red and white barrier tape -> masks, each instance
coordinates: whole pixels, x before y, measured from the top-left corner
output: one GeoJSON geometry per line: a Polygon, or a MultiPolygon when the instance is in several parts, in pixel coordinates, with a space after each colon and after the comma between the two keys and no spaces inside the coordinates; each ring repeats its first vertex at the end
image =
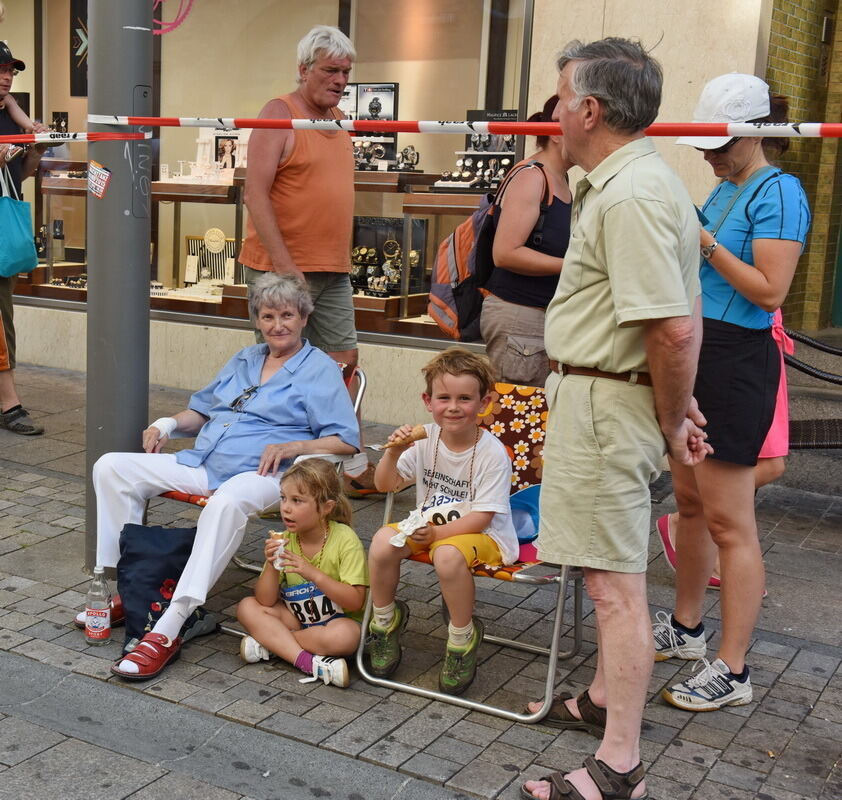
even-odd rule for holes
{"type": "MultiPolygon", "coordinates": [[[[111,125],[140,125],[154,127],[208,127],[226,130],[249,128],[308,130],[341,130],[364,133],[427,133],[545,135],[557,135],[560,127],[555,123],[501,122],[357,120],[268,119],[252,118],[201,118],[88,115],[88,123],[111,125]]],[[[727,136],[732,137],[765,136],[796,138],[842,137],[842,123],[655,123],[645,131],[650,136],[727,136]]]]}
{"type": "Polygon", "coordinates": [[[60,144],[83,141],[114,141],[148,139],[152,138],[152,132],[78,132],[62,133],[48,132],[46,133],[35,133],[0,135],[0,143],[23,144],[60,144]]]}

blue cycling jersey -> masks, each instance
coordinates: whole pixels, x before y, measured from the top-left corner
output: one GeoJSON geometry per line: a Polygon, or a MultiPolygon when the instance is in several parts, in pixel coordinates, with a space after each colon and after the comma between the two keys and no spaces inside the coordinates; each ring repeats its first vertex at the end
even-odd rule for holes
{"type": "MultiPolygon", "coordinates": [[[[777,169],[756,181],[756,185],[748,185],[736,201],[716,234],[717,240],[732,253],[747,264],[754,265],[753,239],[777,239],[797,241],[804,245],[810,225],[811,217],[806,196],[798,179],[777,169]]],[[[700,272],[703,316],[750,328],[761,329],[770,328],[773,316],[738,293],[707,261],[703,259],[700,272]]],[[[739,187],[729,181],[724,181],[711,194],[702,210],[710,222],[704,225],[709,231],[718,221],[722,213],[739,187]]]]}

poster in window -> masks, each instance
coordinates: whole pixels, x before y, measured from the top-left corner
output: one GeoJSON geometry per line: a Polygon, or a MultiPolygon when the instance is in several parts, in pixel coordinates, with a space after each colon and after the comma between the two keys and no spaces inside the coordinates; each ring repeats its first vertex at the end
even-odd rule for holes
{"type": "Polygon", "coordinates": [[[88,89],[87,85],[88,55],[87,0],[71,0],[70,13],[70,95],[74,97],[87,97],[88,89]]]}
{"type": "Polygon", "coordinates": [[[357,94],[357,118],[361,120],[396,120],[397,106],[398,83],[377,83],[369,84],[359,83],[357,94]]]}
{"type": "Polygon", "coordinates": [[[237,151],[238,137],[236,133],[232,134],[215,134],[215,155],[214,160],[219,163],[223,169],[232,169],[239,165],[240,157],[237,151]]]}

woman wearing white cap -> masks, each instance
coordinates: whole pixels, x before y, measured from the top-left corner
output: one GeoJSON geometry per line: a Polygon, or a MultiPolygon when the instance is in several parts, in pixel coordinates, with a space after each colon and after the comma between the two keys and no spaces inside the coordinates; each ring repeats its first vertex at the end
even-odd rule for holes
{"type": "MultiPolygon", "coordinates": [[[[705,659],[707,642],[701,620],[704,593],[718,554],[721,578],[721,640],[716,657],[692,677],[664,690],[662,696],[670,703],[686,710],[704,711],[751,702],[752,690],[745,659],[766,583],[754,511],[754,467],[772,421],[781,371],[781,356],[771,332],[774,314],[786,297],[809,229],[810,213],[800,181],[768,163],[764,147],[784,152],[789,141],[779,138],[681,137],[678,142],[701,150],[720,182],[701,209],[706,219],[701,232],[701,278],[704,333],[694,394],[707,421],[705,429],[714,453],[694,469],[670,463],[679,515],[677,536],[676,605],[672,617],[662,613],[653,628],[657,661],[669,658],[705,659]]],[[[733,73],[717,77],[705,86],[693,117],[696,122],[786,122],[787,99],[770,93],[767,83],[752,75],[733,73]]]]}

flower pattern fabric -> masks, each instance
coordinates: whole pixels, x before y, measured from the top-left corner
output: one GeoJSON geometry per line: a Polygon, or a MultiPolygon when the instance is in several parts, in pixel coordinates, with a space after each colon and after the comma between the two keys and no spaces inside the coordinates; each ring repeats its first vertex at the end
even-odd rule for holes
{"type": "Polygon", "coordinates": [[[543,443],[546,431],[547,407],[544,389],[498,382],[491,393],[489,405],[480,415],[479,422],[503,443],[513,461],[512,492],[541,482],[543,462],[543,443]]]}

